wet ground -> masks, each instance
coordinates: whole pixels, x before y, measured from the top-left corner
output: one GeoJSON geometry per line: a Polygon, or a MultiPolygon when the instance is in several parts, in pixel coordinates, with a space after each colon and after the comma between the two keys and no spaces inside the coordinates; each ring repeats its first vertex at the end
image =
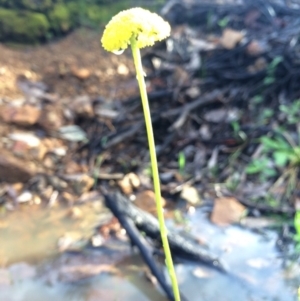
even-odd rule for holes
{"type": "MultiPolygon", "coordinates": [[[[100,300],[143,300],[166,300],[146,276],[147,271],[138,254],[131,249],[127,241],[109,239],[103,247],[86,249],[80,253],[80,242],[85,245],[94,232],[91,226],[108,217],[107,211],[98,202],[91,205],[85,205],[80,208],[84,214],[78,219],[71,218],[69,208],[58,208],[46,209],[25,207],[11,213],[2,221],[0,233],[1,249],[1,259],[6,258],[7,268],[0,269],[0,300],[14,301],[21,300],[48,301],[54,298],[59,301],[100,300]],[[57,251],[61,246],[63,239],[73,242],[72,251],[61,253],[57,251]]],[[[199,209],[194,212],[186,215],[184,225],[175,224],[169,219],[169,225],[175,227],[180,231],[187,230],[199,240],[206,243],[213,253],[218,255],[231,273],[223,274],[208,267],[190,262],[177,262],[176,269],[181,289],[188,300],[231,301],[235,300],[244,301],[296,301],[297,290],[300,279],[299,267],[291,261],[287,262],[283,255],[276,247],[277,234],[271,230],[256,231],[244,229],[239,226],[231,226],[223,228],[211,224],[204,210],[199,209]]]]}

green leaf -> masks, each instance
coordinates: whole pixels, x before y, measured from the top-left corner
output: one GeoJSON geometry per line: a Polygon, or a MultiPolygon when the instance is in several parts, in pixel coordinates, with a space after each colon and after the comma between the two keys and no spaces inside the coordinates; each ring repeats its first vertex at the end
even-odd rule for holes
{"type": "Polygon", "coordinates": [[[275,151],[273,154],[273,155],[275,162],[276,165],[281,167],[285,166],[290,159],[290,157],[288,153],[283,151],[275,151]]]}
{"type": "Polygon", "coordinates": [[[263,102],[264,99],[262,95],[257,95],[252,98],[252,99],[254,103],[258,104],[262,102],[263,102]]]}
{"type": "Polygon", "coordinates": [[[292,147],[283,139],[279,137],[278,137],[275,139],[270,138],[266,136],[262,136],[264,137],[261,137],[261,141],[263,144],[265,148],[265,150],[283,150],[290,151],[292,147]]]}
{"type": "Polygon", "coordinates": [[[276,175],[277,174],[276,170],[275,170],[272,168],[264,168],[262,172],[263,172],[265,176],[272,177],[276,175]]]}
{"type": "Polygon", "coordinates": [[[262,143],[263,144],[265,149],[268,150],[279,149],[278,143],[277,141],[270,138],[266,136],[264,136],[260,139],[262,143]]]}
{"type": "Polygon", "coordinates": [[[276,56],[269,65],[268,67],[270,67],[267,69],[271,70],[275,69],[275,66],[276,68],[279,64],[280,63],[283,61],[283,57],[281,56],[276,56]]]}
{"type": "Polygon", "coordinates": [[[269,76],[265,78],[263,82],[265,86],[266,85],[269,85],[275,82],[275,78],[273,76],[269,76]]]}
{"type": "Polygon", "coordinates": [[[296,211],[294,218],[294,228],[295,226],[297,236],[300,237],[300,210],[296,211]]]}
{"type": "Polygon", "coordinates": [[[245,170],[247,174],[253,174],[261,172],[262,170],[261,166],[251,163],[248,165],[247,165],[245,170]]]}
{"type": "Polygon", "coordinates": [[[227,16],[225,17],[218,22],[218,25],[222,28],[226,27],[228,24],[230,20],[227,16]]]}

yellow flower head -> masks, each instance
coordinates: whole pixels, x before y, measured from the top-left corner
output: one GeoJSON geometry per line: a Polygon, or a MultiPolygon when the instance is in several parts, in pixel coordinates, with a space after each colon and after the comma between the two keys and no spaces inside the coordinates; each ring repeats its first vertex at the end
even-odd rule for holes
{"type": "Polygon", "coordinates": [[[105,50],[114,52],[126,49],[130,43],[130,39],[135,36],[138,48],[143,48],[147,46],[152,46],[157,41],[161,41],[170,35],[170,27],[169,23],[165,21],[158,15],[142,8],[133,8],[121,12],[114,16],[106,26],[101,41],[105,50]]]}

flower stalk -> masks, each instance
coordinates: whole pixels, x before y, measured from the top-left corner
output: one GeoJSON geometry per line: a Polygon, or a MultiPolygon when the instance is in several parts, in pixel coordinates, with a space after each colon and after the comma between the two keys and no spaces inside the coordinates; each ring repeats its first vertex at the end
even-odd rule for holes
{"type": "Polygon", "coordinates": [[[167,234],[167,230],[165,225],[163,207],[161,199],[161,194],[160,183],[157,160],[153,130],[152,125],[151,116],[144,78],[142,64],[141,60],[140,51],[137,45],[135,37],[131,37],[131,47],[134,60],[134,64],[136,69],[138,83],[140,91],[144,115],[149,148],[151,164],[153,181],[155,195],[156,205],[161,237],[162,242],[166,260],[166,265],[168,270],[172,285],[175,300],[180,301],[180,295],[176,275],[171,253],[168,240],[167,234]]]}
{"type": "Polygon", "coordinates": [[[144,47],[153,45],[157,41],[164,39],[170,34],[170,25],[157,15],[141,8],[133,8],[121,12],[112,18],[106,27],[101,41],[105,50],[116,53],[120,53],[130,45],[132,51],[142,103],[145,121],[149,149],[151,162],[153,182],[154,188],[157,212],[162,243],[165,255],[167,268],[171,281],[175,301],[180,301],[180,294],[173,262],[168,240],[167,229],[165,225],[161,194],[159,175],[151,117],[143,71],[141,57],[139,49],[144,47]]]}

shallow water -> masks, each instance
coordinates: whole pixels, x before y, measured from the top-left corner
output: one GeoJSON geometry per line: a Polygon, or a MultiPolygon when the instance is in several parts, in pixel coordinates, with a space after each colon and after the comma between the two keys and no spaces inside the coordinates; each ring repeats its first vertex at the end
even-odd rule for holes
{"type": "Polygon", "coordinates": [[[297,300],[297,288],[300,283],[300,272],[299,265],[293,267],[294,272],[289,271],[283,267],[284,263],[282,255],[276,248],[276,242],[277,236],[276,232],[266,230],[263,234],[259,234],[247,229],[237,226],[233,226],[222,228],[213,225],[207,218],[206,214],[202,210],[198,210],[188,217],[191,234],[206,242],[210,250],[222,260],[230,272],[228,276],[203,266],[191,264],[180,267],[178,275],[182,274],[185,279],[182,284],[183,290],[189,296],[189,300],[232,301],[236,300],[243,301],[293,301],[297,300]],[[193,291],[198,293],[194,294],[187,293],[193,291]]]}
{"type": "MultiPolygon", "coordinates": [[[[162,301],[166,299],[160,291],[153,286],[145,276],[145,267],[138,255],[132,253],[127,243],[113,244],[111,251],[91,250],[81,255],[71,254],[58,254],[57,247],[57,240],[66,233],[76,233],[85,239],[92,234],[93,228],[103,214],[103,206],[88,204],[79,208],[84,213],[80,219],[71,218],[67,208],[32,208],[25,206],[1,219],[0,238],[1,247],[0,256],[2,265],[9,267],[8,263],[30,261],[32,265],[26,268],[17,265],[13,268],[1,269],[8,272],[10,283],[3,282],[3,274],[0,268],[0,300],[7,301],[51,301],[84,301],[99,300],[146,301],[151,300],[162,301]],[[79,275],[72,275],[72,281],[64,281],[62,276],[56,271],[74,266],[75,263],[80,267],[87,266],[91,273],[91,266],[100,271],[104,267],[104,273],[91,277],[79,275]],[[113,269],[113,273],[108,273],[109,269],[113,269]]],[[[277,236],[275,232],[269,230],[261,234],[236,226],[221,228],[210,223],[205,212],[199,209],[193,214],[187,215],[188,224],[184,226],[190,228],[190,233],[206,243],[213,253],[218,255],[231,272],[227,275],[200,264],[184,262],[175,264],[181,289],[189,301],[297,301],[296,293],[300,280],[299,266],[287,270],[283,268],[282,254],[276,249],[275,245],[277,236]]],[[[180,230],[181,226],[172,225],[180,230]]]]}

